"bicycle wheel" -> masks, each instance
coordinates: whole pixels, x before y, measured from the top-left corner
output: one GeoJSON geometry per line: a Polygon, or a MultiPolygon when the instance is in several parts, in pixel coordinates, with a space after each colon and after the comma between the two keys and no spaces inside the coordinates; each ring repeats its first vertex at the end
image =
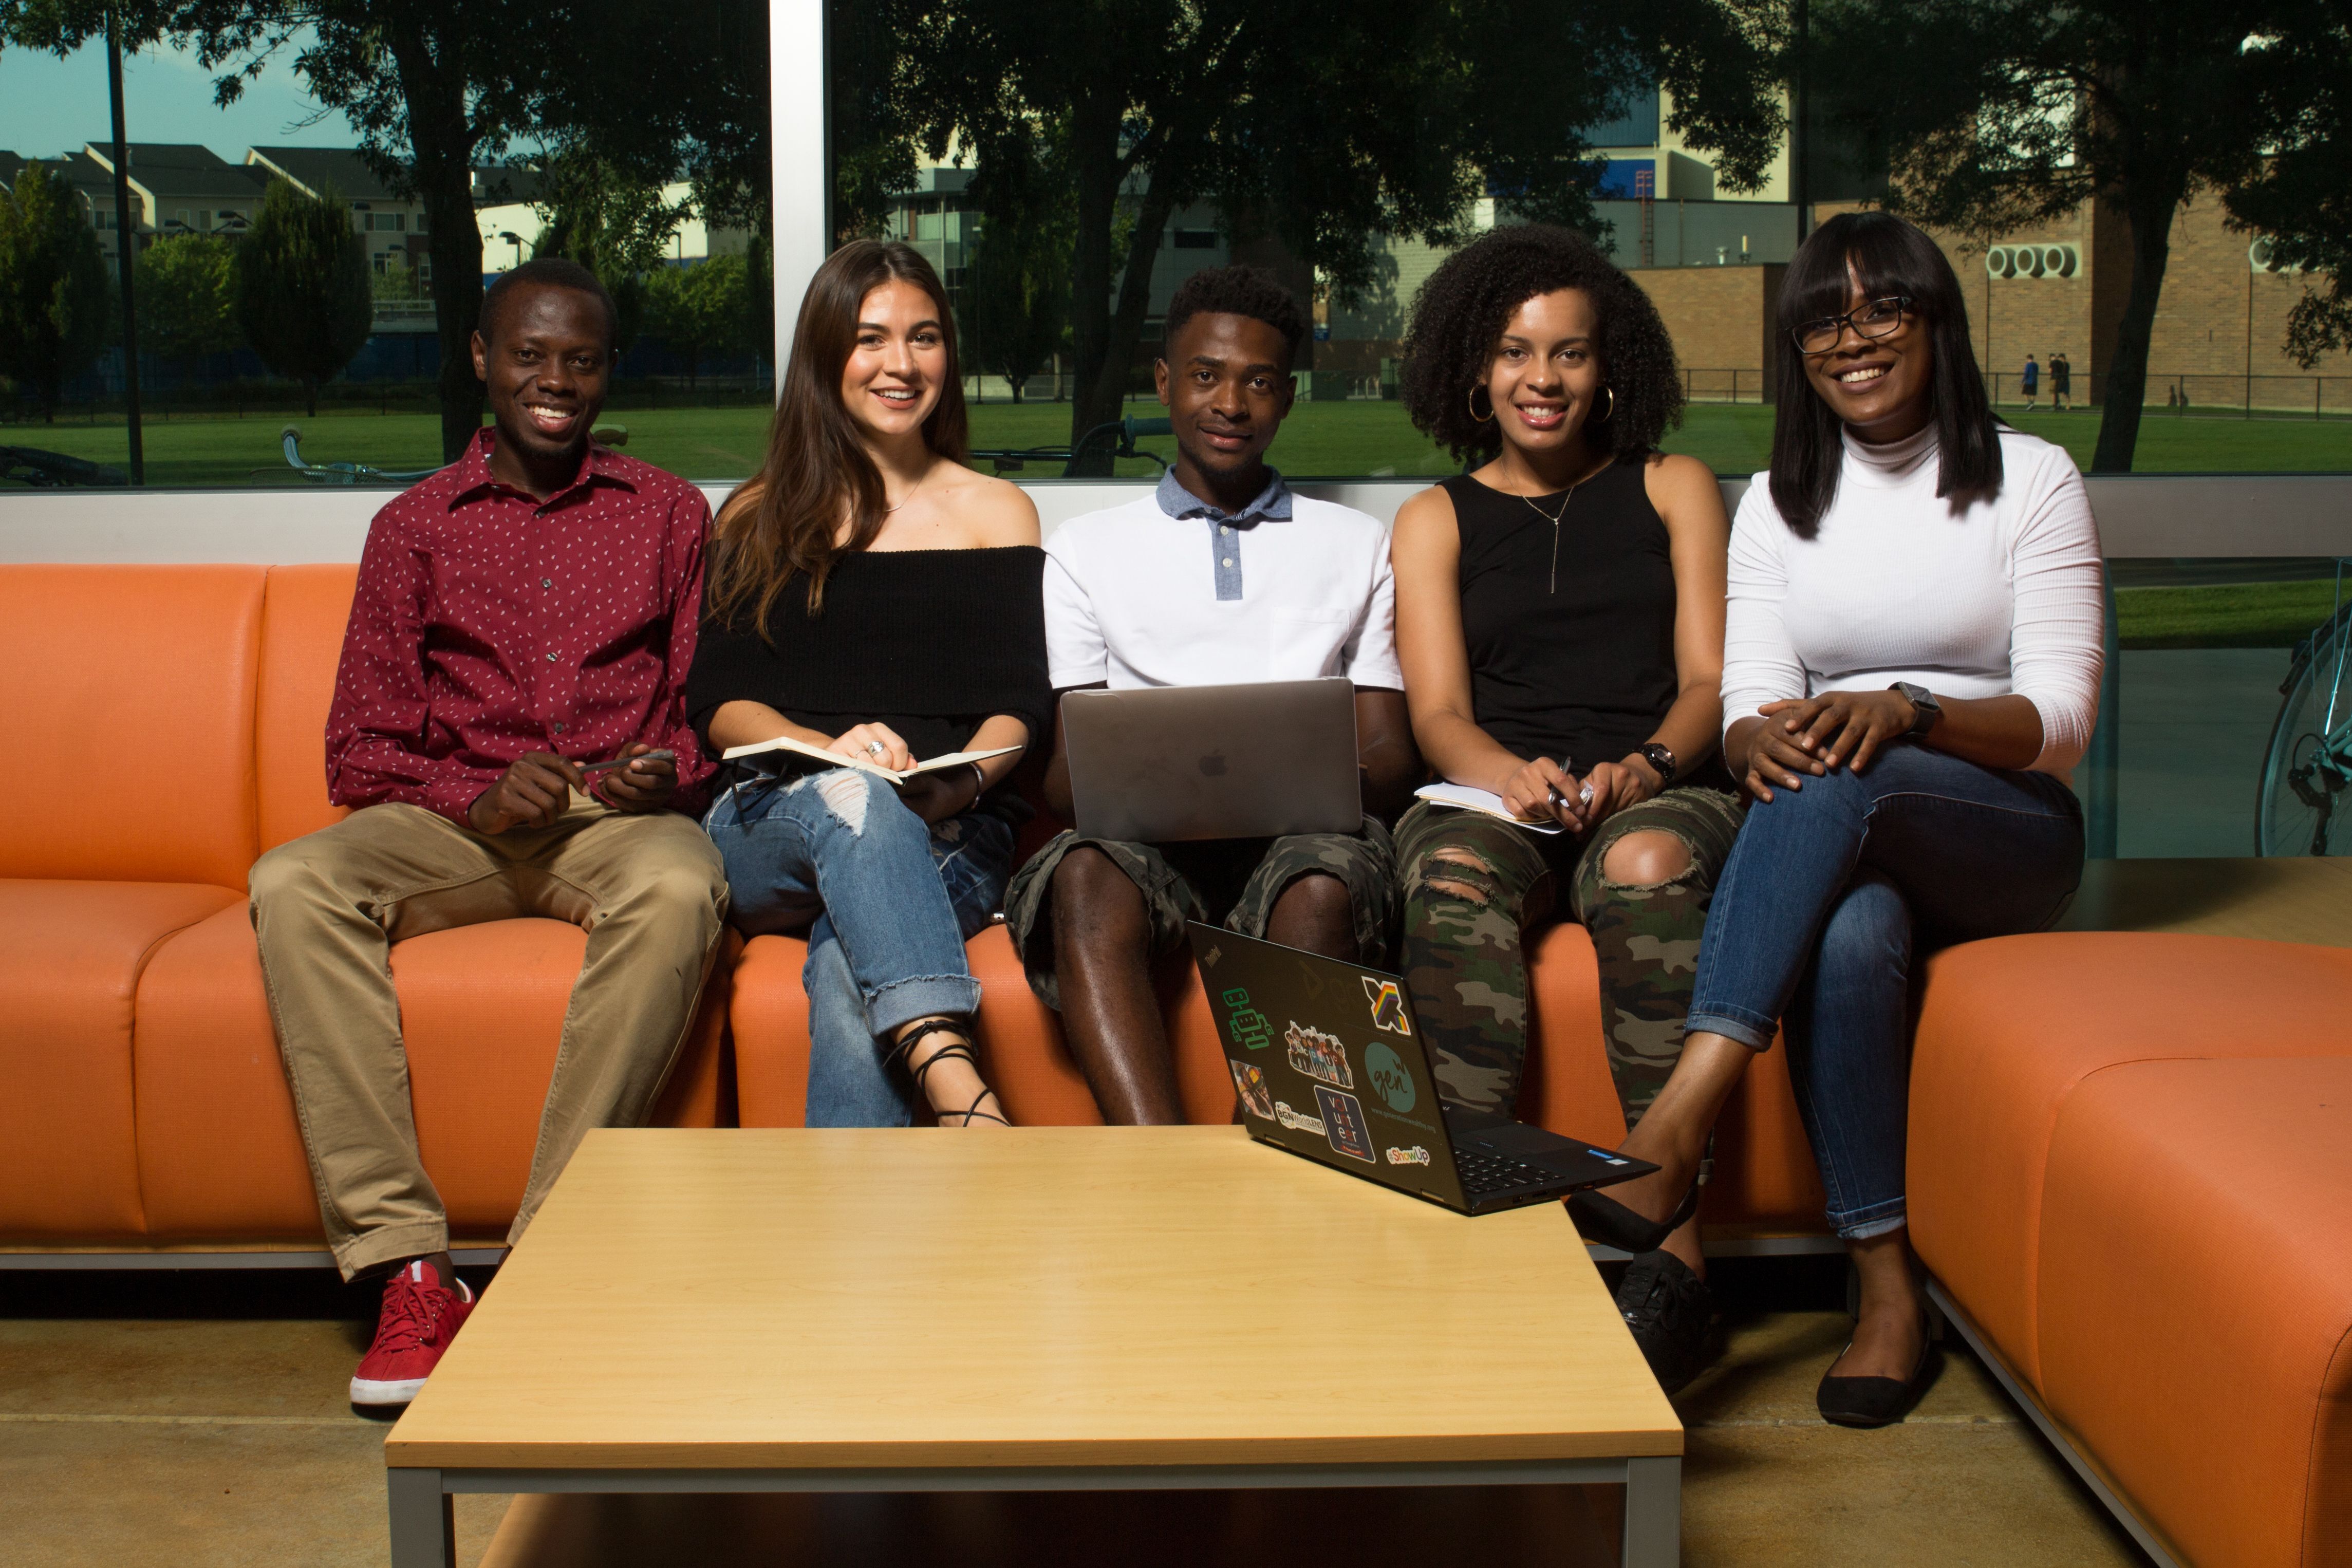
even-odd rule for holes
{"type": "Polygon", "coordinates": [[[2284,700],[2264,758],[2256,813],[2256,853],[2266,856],[2352,855],[2352,605],[2347,605],[2298,648],[2283,689],[2284,700]],[[2340,809],[2347,820],[2335,820],[2340,809]]]}

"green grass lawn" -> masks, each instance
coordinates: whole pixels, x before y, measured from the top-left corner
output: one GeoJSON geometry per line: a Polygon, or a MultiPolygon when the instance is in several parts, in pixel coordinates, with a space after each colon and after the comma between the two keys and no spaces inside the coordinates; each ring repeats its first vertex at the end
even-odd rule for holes
{"type": "Polygon", "coordinates": [[[2281,647],[2292,646],[2331,616],[2336,601],[2334,583],[2319,580],[2209,585],[2118,588],[2116,595],[2119,641],[2126,648],[2242,647],[2281,647]]]}
{"type": "MultiPolygon", "coordinates": [[[[148,482],[156,487],[194,488],[301,483],[281,461],[278,432],[289,422],[305,430],[304,456],[314,462],[344,460],[395,470],[430,466],[437,450],[438,421],[428,414],[336,411],[317,416],[178,416],[144,425],[148,482]]],[[[2352,470],[2352,420],[2307,421],[2151,414],[2143,424],[2136,467],[2142,472],[2352,470]]],[[[1286,472],[1297,478],[1378,477],[1440,478],[1454,469],[1450,458],[1413,431],[1395,402],[1301,403],[1278,437],[1271,457],[1286,472]]],[[[627,426],[629,453],[697,479],[740,478],[755,468],[766,437],[767,411],[754,407],[632,409],[612,414],[606,422],[627,426]]],[[[1698,457],[1721,475],[1746,475],[1761,469],[1769,458],[1772,409],[1759,405],[1696,405],[1665,447],[1698,457]]],[[[988,405],[971,409],[974,446],[1000,448],[1060,444],[1069,439],[1066,405],[988,405]]],[[[120,466],[127,459],[123,425],[115,422],[0,426],[0,443],[45,448],[120,466]]],[[[2099,423],[2095,412],[2027,415],[2006,410],[2021,426],[2065,447],[2080,464],[2088,464],[2099,423]]],[[[1158,471],[1148,460],[1120,463],[1121,476],[1143,477],[1158,471]]],[[[1022,471],[1024,479],[1057,477],[1052,467],[1034,465],[1022,471]]],[[[1172,456],[1172,441],[1164,437],[1144,441],[1144,448],[1172,456]]],[[[1156,404],[1129,405],[1138,417],[1158,415],[1156,404]]]]}

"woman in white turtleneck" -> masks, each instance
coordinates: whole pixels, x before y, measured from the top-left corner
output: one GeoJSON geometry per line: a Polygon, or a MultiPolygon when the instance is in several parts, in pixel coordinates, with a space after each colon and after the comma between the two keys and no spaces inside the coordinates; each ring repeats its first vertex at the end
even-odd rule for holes
{"type": "Polygon", "coordinates": [[[2071,776],[2093,730],[2104,643],[2099,542],[2080,477],[2064,451],[1995,421],[1973,357],[1960,284],[1939,249],[1916,227],[1882,213],[1853,213],[1824,223],[1793,258],[1780,298],[1783,346],[1772,468],[1749,489],[1733,526],[1724,687],[1725,758],[1755,801],[1714,892],[1679,1066],[1626,1147],[1662,1171],[1612,1190],[1622,1205],[1653,1218],[1672,1212],[1695,1177],[1715,1115],[1752,1058],[1785,1022],[1791,1077],[1828,1194],[1828,1217],[1848,1247],[1863,1285],[1854,1340],[1824,1376],[1818,1401],[1825,1419],[1866,1427],[1898,1420],[1923,1390],[1932,1365],[1907,1236],[1904,1186],[1911,967],[1920,949],[2042,928],[2057,916],[2078,882],[2084,845],[2071,776]]]}

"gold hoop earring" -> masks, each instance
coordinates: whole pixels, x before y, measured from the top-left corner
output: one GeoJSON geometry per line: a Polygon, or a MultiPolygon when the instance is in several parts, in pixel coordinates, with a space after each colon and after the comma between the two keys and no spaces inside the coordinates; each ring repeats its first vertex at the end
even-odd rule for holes
{"type": "Polygon", "coordinates": [[[1478,392],[1486,389],[1484,384],[1474,384],[1465,399],[1469,411],[1475,422],[1482,424],[1491,422],[1496,418],[1490,394],[1488,414],[1483,416],[1476,414],[1475,405],[1475,397],[1478,392]]]}
{"type": "Polygon", "coordinates": [[[1605,423],[1614,416],[1614,396],[1613,386],[1604,385],[1603,391],[1607,395],[1608,400],[1605,409],[1593,423],[1605,423]]]}

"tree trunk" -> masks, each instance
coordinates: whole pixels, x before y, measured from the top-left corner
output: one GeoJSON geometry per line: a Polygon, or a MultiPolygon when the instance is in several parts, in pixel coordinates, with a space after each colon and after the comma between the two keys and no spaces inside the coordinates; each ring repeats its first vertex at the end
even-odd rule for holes
{"type": "Polygon", "coordinates": [[[2128,473],[2132,468],[2143,408],[2153,325],[2168,262],[2169,227],[2185,191],[2185,182],[2175,179],[2153,190],[2132,190],[2125,210],[2131,226],[2132,264],[2126,301],[2118,326],[2112,363],[2106,374],[2102,420],[2091,468],[2094,473],[2128,473]]]}
{"type": "Polygon", "coordinates": [[[1072,167],[1077,188],[1076,232],[1072,266],[1072,353],[1075,384],[1070,437],[1074,445],[1091,426],[1092,389],[1108,349],[1111,285],[1111,241],[1122,171],[1118,160],[1120,121],[1118,103],[1099,96],[1084,100],[1073,112],[1070,131],[1072,167]]]}
{"type": "Polygon", "coordinates": [[[429,241],[440,364],[438,379],[443,462],[456,462],[479,428],[484,403],[483,386],[474,372],[470,347],[483,297],[481,241],[475,215],[471,171],[474,134],[466,106],[467,73],[462,47],[453,37],[428,39],[424,24],[412,18],[386,30],[407,109],[408,141],[414,154],[412,179],[432,225],[429,241]]]}
{"type": "Polygon", "coordinates": [[[1108,343],[1094,383],[1094,403],[1087,409],[1092,424],[1113,422],[1122,418],[1128,371],[1134,359],[1150,300],[1151,280],[1157,257],[1174,205],[1171,197],[1147,190],[1129,247],[1117,308],[1108,324],[1108,343]]]}

